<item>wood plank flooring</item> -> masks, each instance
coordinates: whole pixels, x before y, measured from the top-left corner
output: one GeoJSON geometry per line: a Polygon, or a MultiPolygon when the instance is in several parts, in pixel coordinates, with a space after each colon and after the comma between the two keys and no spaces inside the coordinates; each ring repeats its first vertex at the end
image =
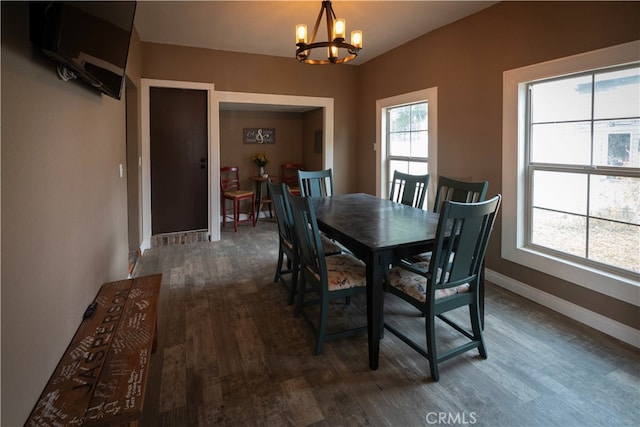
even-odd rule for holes
{"type": "MultiPolygon", "coordinates": [[[[366,335],[326,342],[323,355],[313,356],[314,338],[303,319],[292,316],[292,306],[286,305],[286,291],[282,283],[272,283],[277,257],[277,233],[274,221],[261,219],[255,228],[242,225],[237,233],[223,229],[222,241],[163,246],[146,251],[136,265],[134,276],[163,273],[158,312],[158,349],[152,358],[147,393],[141,426],[407,426],[446,425],[515,426],[640,426],[640,353],[632,347],[488,283],[486,295],[486,337],[489,358],[485,361],[472,351],[440,365],[440,382],[432,382],[427,361],[388,332],[381,343],[379,370],[371,371],[368,366],[366,335]]],[[[385,302],[385,319],[407,328],[419,338],[423,335],[424,322],[414,310],[390,295],[385,302]]],[[[365,298],[355,298],[351,305],[333,304],[329,323],[334,326],[365,324],[365,298]]],[[[457,338],[443,327],[439,329],[440,345],[449,345],[457,338]]]]}

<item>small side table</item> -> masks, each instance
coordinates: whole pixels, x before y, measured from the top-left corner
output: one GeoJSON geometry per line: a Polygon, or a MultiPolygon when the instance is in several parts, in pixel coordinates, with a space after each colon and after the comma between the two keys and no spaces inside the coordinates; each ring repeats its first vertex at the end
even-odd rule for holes
{"type": "Polygon", "coordinates": [[[278,176],[270,175],[266,177],[262,176],[251,176],[250,179],[254,181],[256,185],[256,203],[257,207],[256,214],[257,219],[259,219],[263,206],[267,205],[269,209],[270,218],[273,218],[272,205],[272,201],[269,194],[268,188],[267,186],[266,196],[263,197],[263,193],[262,190],[263,184],[270,180],[278,176]]]}

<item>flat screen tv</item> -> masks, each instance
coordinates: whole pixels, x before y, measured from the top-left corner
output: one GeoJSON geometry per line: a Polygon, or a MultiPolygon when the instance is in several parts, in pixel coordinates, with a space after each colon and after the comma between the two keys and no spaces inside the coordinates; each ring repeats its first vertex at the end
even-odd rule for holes
{"type": "Polygon", "coordinates": [[[30,2],[30,39],[50,58],[58,64],[58,74],[65,81],[76,77],[109,96],[120,100],[125,76],[125,70],[136,6],[136,1],[97,1],[93,2],[71,1],[57,1],[53,2],[30,2]]]}

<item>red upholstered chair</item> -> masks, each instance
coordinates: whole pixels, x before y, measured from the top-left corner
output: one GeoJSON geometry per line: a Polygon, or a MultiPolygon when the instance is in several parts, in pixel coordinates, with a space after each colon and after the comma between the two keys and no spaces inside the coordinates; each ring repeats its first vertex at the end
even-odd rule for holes
{"type": "Polygon", "coordinates": [[[226,227],[226,218],[231,218],[234,225],[234,231],[237,232],[239,223],[243,222],[252,221],[254,228],[256,224],[255,199],[255,194],[253,191],[240,189],[239,169],[235,166],[231,167],[220,167],[220,183],[222,196],[221,199],[223,222],[223,227],[226,227]],[[251,207],[251,211],[250,216],[247,212],[247,218],[240,220],[240,204],[242,200],[250,201],[251,207]],[[227,207],[227,200],[231,201],[231,207],[227,207]],[[231,210],[231,215],[228,214],[231,210]]]}
{"type": "Polygon", "coordinates": [[[292,194],[296,195],[300,195],[301,193],[298,180],[298,171],[304,169],[304,165],[296,163],[286,163],[281,165],[281,182],[287,185],[292,194]]]}

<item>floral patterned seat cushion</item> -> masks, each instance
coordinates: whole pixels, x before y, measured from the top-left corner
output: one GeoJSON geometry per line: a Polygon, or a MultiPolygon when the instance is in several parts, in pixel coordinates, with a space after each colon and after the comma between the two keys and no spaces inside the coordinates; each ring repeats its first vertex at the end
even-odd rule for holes
{"type": "Polygon", "coordinates": [[[342,247],[337,244],[325,236],[321,234],[321,239],[323,247],[324,254],[327,256],[332,255],[339,254],[343,252],[342,247]]]}
{"type": "MultiPolygon", "coordinates": [[[[351,255],[347,254],[340,254],[331,256],[325,258],[327,270],[328,282],[328,290],[331,291],[350,288],[366,286],[366,272],[364,263],[351,255]]],[[[315,275],[316,279],[320,282],[320,277],[315,275]]]]}
{"type": "Polygon", "coordinates": [[[429,263],[431,260],[432,256],[432,252],[425,252],[417,255],[412,256],[412,260],[413,259],[417,262],[429,263]]]}
{"type": "MultiPolygon", "coordinates": [[[[412,272],[400,267],[393,267],[389,273],[389,284],[402,292],[419,301],[426,302],[426,285],[427,279],[423,276],[412,272]]],[[[464,284],[457,287],[445,289],[437,289],[435,293],[435,298],[438,299],[459,293],[463,293],[469,290],[469,284],[464,284]]],[[[427,272],[429,268],[429,262],[419,262],[412,265],[427,272]]]]}

